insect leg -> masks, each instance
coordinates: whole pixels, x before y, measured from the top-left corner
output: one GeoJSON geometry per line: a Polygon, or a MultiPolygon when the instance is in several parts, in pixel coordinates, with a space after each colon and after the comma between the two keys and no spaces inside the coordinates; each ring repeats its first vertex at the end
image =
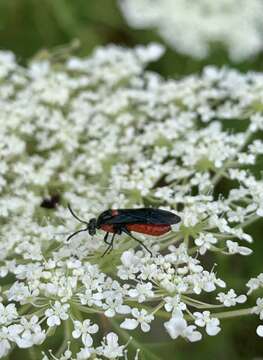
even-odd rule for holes
{"type": "Polygon", "coordinates": [[[113,233],[112,237],[110,241],[111,242],[107,242],[108,233],[107,232],[104,238],[104,242],[109,245],[104,252],[102,256],[103,258],[107,253],[111,252],[112,248],[113,248],[113,244],[116,233],[113,233]]]}
{"type": "Polygon", "coordinates": [[[122,227],[121,230],[135,240],[139,243],[140,243],[140,244],[152,257],[152,253],[146,246],[142,241],[133,236],[129,230],[128,231],[126,227],[122,227]]]}
{"type": "Polygon", "coordinates": [[[108,245],[110,245],[110,241],[109,243],[107,240],[109,233],[110,232],[107,232],[104,237],[103,241],[108,245]]]}

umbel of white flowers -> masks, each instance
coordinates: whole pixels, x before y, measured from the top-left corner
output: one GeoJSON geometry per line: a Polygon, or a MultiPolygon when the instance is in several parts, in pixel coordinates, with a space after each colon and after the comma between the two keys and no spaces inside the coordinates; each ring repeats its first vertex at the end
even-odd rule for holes
{"type": "Polygon", "coordinates": [[[130,26],[140,29],[148,28],[155,29],[167,44],[180,53],[182,53],[198,59],[203,59],[209,56],[210,51],[217,46],[223,46],[228,53],[231,60],[238,62],[254,56],[263,50],[263,2],[260,0],[219,0],[215,1],[205,0],[192,1],[184,0],[118,0],[119,4],[130,26]]]}
{"type": "MultiPolygon", "coordinates": [[[[201,340],[205,333],[214,337],[221,329],[220,318],[253,314],[263,320],[263,302],[262,298],[263,274],[248,280],[248,295],[255,291],[260,295],[252,308],[243,307],[247,297],[227,285],[203,259],[207,253],[217,254],[217,269],[220,269],[220,257],[243,256],[251,255],[251,236],[245,232],[245,227],[263,217],[263,180],[253,174],[259,156],[263,154],[262,134],[263,76],[257,73],[241,74],[234,70],[207,67],[201,75],[192,75],[181,80],[165,80],[157,74],[144,69],[148,63],[159,58],[164,50],[158,45],[128,49],[112,46],[97,49],[89,58],[82,59],[69,56],[64,62],[56,63],[53,57],[33,62],[26,68],[20,66],[11,52],[0,52],[0,102],[1,106],[0,139],[0,215],[1,219],[0,258],[0,275],[5,284],[1,289],[0,310],[0,357],[4,357],[16,347],[38,351],[37,345],[42,344],[43,358],[63,359],[118,358],[125,356],[127,346],[141,347],[137,342],[121,345],[130,336],[125,332],[136,329],[149,333],[155,326],[154,318],[163,318],[163,329],[173,340],[182,337],[192,342],[201,340]],[[88,233],[83,233],[66,243],[67,233],[79,227],[66,208],[67,201],[83,219],[89,219],[107,208],[153,206],[168,209],[178,214],[182,220],[167,236],[156,239],[144,239],[153,252],[153,257],[138,248],[134,241],[124,236],[117,238],[114,250],[107,257],[101,258],[104,249],[103,234],[98,232],[93,239],[88,233]],[[54,342],[57,332],[64,331],[64,342],[57,344],[58,352],[49,352],[51,334],[54,342]],[[224,178],[229,184],[228,193],[218,195],[215,187],[224,178]],[[229,119],[236,119],[236,131],[230,130],[229,119]],[[102,322],[106,317],[108,331],[102,335],[102,322]],[[56,197],[57,206],[45,207],[56,197]],[[210,300],[207,304],[207,292],[210,300]]],[[[257,328],[258,335],[263,336],[262,323],[257,328]]]]}

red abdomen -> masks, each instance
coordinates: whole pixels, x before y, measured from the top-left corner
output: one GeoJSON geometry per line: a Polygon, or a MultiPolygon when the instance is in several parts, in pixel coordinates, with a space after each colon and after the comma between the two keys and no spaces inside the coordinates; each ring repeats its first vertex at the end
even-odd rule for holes
{"type": "MultiPolygon", "coordinates": [[[[164,234],[170,231],[171,230],[171,226],[170,225],[160,224],[124,224],[127,229],[127,230],[145,234],[155,236],[159,236],[164,234]]],[[[100,228],[106,232],[109,232],[114,233],[114,225],[110,224],[102,224],[100,228]]]]}
{"type": "Polygon", "coordinates": [[[127,224],[126,227],[129,231],[132,231],[149,235],[155,236],[159,236],[164,234],[170,231],[171,230],[171,226],[170,225],[160,224],[127,224]]]}
{"type": "Polygon", "coordinates": [[[110,232],[114,233],[115,232],[114,229],[113,225],[109,224],[103,224],[99,227],[106,232],[110,232]]]}

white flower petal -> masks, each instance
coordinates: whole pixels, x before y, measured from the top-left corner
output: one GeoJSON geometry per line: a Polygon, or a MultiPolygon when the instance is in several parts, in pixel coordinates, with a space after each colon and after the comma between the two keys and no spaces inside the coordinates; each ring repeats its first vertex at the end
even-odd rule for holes
{"type": "Polygon", "coordinates": [[[134,329],[138,326],[139,322],[134,319],[125,319],[120,325],[120,327],[125,329],[132,330],[134,329]]]}
{"type": "Polygon", "coordinates": [[[263,325],[259,325],[256,330],[257,335],[261,337],[263,337],[263,325]]]}

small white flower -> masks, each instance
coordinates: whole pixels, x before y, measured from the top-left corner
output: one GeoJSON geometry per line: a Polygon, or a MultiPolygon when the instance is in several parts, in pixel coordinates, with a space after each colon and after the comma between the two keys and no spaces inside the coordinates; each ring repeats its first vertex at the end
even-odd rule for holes
{"type": "Polygon", "coordinates": [[[11,348],[10,340],[10,334],[8,328],[3,326],[3,327],[0,328],[0,358],[6,356],[11,348]]]}
{"type": "Polygon", "coordinates": [[[15,304],[10,303],[5,307],[1,302],[0,305],[0,324],[7,324],[11,322],[18,317],[18,314],[16,309],[15,304]]]}
{"type": "MultiPolygon", "coordinates": [[[[201,280],[200,278],[202,288],[207,292],[211,292],[215,290],[217,285],[223,288],[226,286],[224,281],[216,277],[215,273],[206,271],[204,271],[203,270],[201,280]]],[[[194,285],[197,286],[198,286],[198,282],[194,285]]]]}
{"type": "Polygon", "coordinates": [[[173,296],[175,297],[166,297],[164,298],[165,302],[165,304],[164,306],[166,311],[169,312],[173,311],[174,312],[178,310],[180,310],[182,311],[186,309],[186,304],[181,301],[181,297],[178,295],[173,296]]]}
{"type": "Polygon", "coordinates": [[[95,351],[100,355],[102,355],[109,359],[114,359],[123,356],[123,352],[125,347],[124,345],[119,345],[118,340],[118,335],[112,332],[108,334],[107,334],[105,338],[104,337],[104,342],[102,342],[102,346],[98,347],[95,351]]]}
{"type": "Polygon", "coordinates": [[[99,328],[97,324],[95,324],[91,325],[91,321],[89,319],[85,319],[82,324],[80,321],[74,321],[74,330],[72,333],[73,338],[78,338],[81,336],[84,346],[88,348],[93,344],[93,340],[90,334],[94,334],[98,332],[99,328]]]}
{"type": "Polygon", "coordinates": [[[66,320],[69,318],[68,311],[68,310],[70,306],[69,304],[62,304],[58,301],[56,301],[52,307],[52,308],[46,310],[45,313],[45,314],[47,318],[47,323],[49,327],[61,325],[61,320],[66,320]]]}
{"type": "Polygon", "coordinates": [[[17,281],[6,291],[7,296],[10,301],[16,301],[22,303],[20,304],[24,304],[33,299],[37,296],[39,295],[39,289],[35,288],[31,288],[27,285],[25,285],[22,281],[21,283],[17,281]]]}
{"type": "Polygon", "coordinates": [[[227,239],[226,244],[228,248],[229,254],[235,254],[240,253],[238,254],[244,255],[246,256],[251,254],[252,252],[252,250],[248,248],[243,246],[238,246],[240,245],[236,242],[235,242],[228,240],[227,239]]]}
{"type": "Polygon", "coordinates": [[[256,330],[257,335],[261,337],[263,337],[263,325],[259,325],[256,330]]]}
{"type": "Polygon", "coordinates": [[[253,307],[252,312],[253,313],[258,314],[260,318],[260,320],[263,320],[263,298],[258,298],[256,301],[257,306],[253,307]]]}
{"type": "Polygon", "coordinates": [[[196,318],[195,323],[196,325],[202,327],[206,327],[206,331],[208,335],[213,336],[217,335],[220,331],[221,329],[219,325],[221,324],[217,318],[210,318],[210,313],[211,312],[207,311],[202,312],[204,313],[196,312],[193,314],[196,318]]]}
{"type": "Polygon", "coordinates": [[[20,325],[16,326],[20,326],[21,332],[19,330],[19,335],[16,339],[16,341],[17,345],[21,348],[28,348],[34,345],[38,345],[42,343],[45,339],[46,335],[45,336],[45,331],[41,329],[40,325],[38,324],[38,320],[39,320],[37,316],[33,315],[28,321],[24,316],[21,320],[20,325]]]}
{"type": "Polygon", "coordinates": [[[182,312],[177,312],[169,321],[164,323],[165,327],[172,339],[176,339],[180,336],[187,339],[191,342],[193,342],[201,340],[202,336],[201,332],[196,331],[196,326],[192,325],[188,326],[186,321],[183,317],[183,316],[182,312]]]}
{"type": "Polygon", "coordinates": [[[85,347],[84,348],[80,348],[82,349],[76,354],[76,359],[79,360],[85,360],[89,359],[91,355],[94,351],[94,349],[93,348],[85,347]]]}
{"type": "Polygon", "coordinates": [[[242,303],[246,302],[247,298],[245,295],[239,295],[238,297],[233,289],[230,289],[226,294],[221,292],[221,293],[218,294],[216,298],[222,303],[227,307],[235,306],[238,303],[242,303]]]}
{"type": "Polygon", "coordinates": [[[213,245],[217,243],[217,239],[211,234],[207,233],[208,234],[201,233],[198,238],[195,239],[195,244],[199,247],[199,251],[201,255],[204,255],[208,249],[209,250],[211,247],[211,245],[213,245]]]}
{"type": "Polygon", "coordinates": [[[182,214],[182,218],[183,224],[185,227],[189,227],[190,228],[195,226],[199,221],[199,217],[197,212],[195,210],[197,209],[192,209],[187,207],[184,209],[184,213],[182,214]]]}
{"type": "Polygon", "coordinates": [[[135,274],[139,271],[140,267],[139,268],[140,260],[135,254],[134,250],[130,250],[128,251],[124,251],[121,257],[122,266],[118,266],[118,275],[122,280],[133,279],[135,278],[135,274]]]}
{"type": "Polygon", "coordinates": [[[246,285],[249,288],[248,295],[252,293],[252,292],[256,290],[260,287],[263,287],[263,273],[259,274],[256,278],[251,278],[246,285]]]}
{"type": "Polygon", "coordinates": [[[137,284],[135,289],[130,289],[128,292],[129,296],[133,298],[137,298],[139,303],[141,303],[145,301],[147,299],[154,297],[154,293],[152,290],[152,283],[148,282],[148,283],[137,284]]]}
{"type": "Polygon", "coordinates": [[[108,292],[106,296],[105,303],[103,304],[103,308],[105,309],[104,313],[107,317],[111,317],[115,316],[116,313],[122,314],[126,314],[130,313],[130,307],[127,305],[123,304],[123,299],[122,295],[114,292],[108,292]]]}
{"type": "Polygon", "coordinates": [[[133,314],[134,319],[127,318],[121,323],[120,327],[125,329],[132,330],[134,330],[140,323],[141,328],[143,332],[147,332],[150,331],[150,327],[149,323],[155,318],[152,314],[148,314],[146,310],[142,309],[141,311],[136,308],[133,308],[131,312],[132,316],[133,314]]]}

